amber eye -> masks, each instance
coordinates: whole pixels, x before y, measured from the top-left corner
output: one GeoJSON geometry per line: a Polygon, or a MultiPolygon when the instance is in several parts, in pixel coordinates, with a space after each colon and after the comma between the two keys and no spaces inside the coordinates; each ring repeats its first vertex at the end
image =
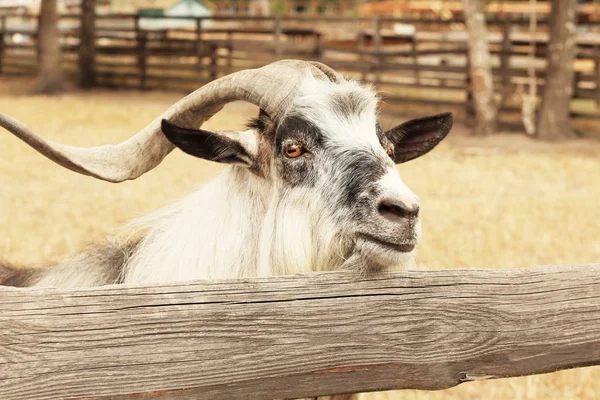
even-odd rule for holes
{"type": "Polygon", "coordinates": [[[388,148],[386,152],[390,158],[394,159],[394,152],[392,148],[388,148]]]}
{"type": "Polygon", "coordinates": [[[284,153],[287,157],[292,158],[296,158],[304,154],[305,150],[301,145],[297,144],[288,144],[290,145],[286,145],[284,149],[284,153]]]}

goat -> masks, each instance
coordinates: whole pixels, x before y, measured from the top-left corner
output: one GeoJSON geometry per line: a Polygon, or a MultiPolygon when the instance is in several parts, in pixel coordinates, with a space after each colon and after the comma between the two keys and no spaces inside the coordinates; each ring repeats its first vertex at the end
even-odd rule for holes
{"type": "MultiPolygon", "coordinates": [[[[55,162],[76,172],[112,182],[134,179],[155,167],[176,147],[193,156],[230,165],[221,174],[194,193],[175,204],[132,223],[138,233],[133,239],[113,240],[109,245],[84,251],[52,268],[42,269],[22,269],[0,264],[0,284],[14,286],[79,287],[121,283],[164,283],[197,279],[234,278],[278,275],[337,269],[368,271],[401,268],[411,263],[421,232],[418,197],[401,181],[395,165],[412,160],[430,151],[450,132],[453,118],[450,113],[409,121],[384,133],[377,120],[378,97],[372,89],[345,78],[322,63],[285,60],[257,69],[238,72],[209,83],[178,102],[136,135],[119,145],[90,148],[77,148],[44,140],[20,122],[0,113],[0,125],[55,162]],[[259,116],[242,132],[211,132],[197,128],[229,102],[242,99],[260,107],[259,116]]],[[[334,399],[349,399],[355,396],[345,395],[334,399]]]]}
{"type": "Polygon", "coordinates": [[[81,287],[120,283],[163,283],[199,279],[214,279],[280,275],[338,269],[373,271],[401,268],[413,262],[414,250],[421,233],[418,198],[401,180],[395,165],[417,158],[434,148],[450,131],[453,119],[450,113],[413,120],[384,132],[378,122],[378,96],[372,88],[345,78],[325,64],[295,60],[283,60],[260,68],[233,73],[207,84],[176,103],[136,135],[121,144],[87,148],[72,147],[45,140],[18,121],[0,113],[0,125],[55,162],[76,172],[111,182],[134,179],[155,167],[176,147],[193,156],[230,165],[215,178],[187,197],[173,205],[142,218],[131,225],[138,234],[114,241],[109,245],[81,252],[52,268],[30,269],[0,265],[0,284],[16,286],[81,287]],[[258,106],[261,113],[242,131],[211,132],[197,128],[228,102],[243,99],[258,106]]]}

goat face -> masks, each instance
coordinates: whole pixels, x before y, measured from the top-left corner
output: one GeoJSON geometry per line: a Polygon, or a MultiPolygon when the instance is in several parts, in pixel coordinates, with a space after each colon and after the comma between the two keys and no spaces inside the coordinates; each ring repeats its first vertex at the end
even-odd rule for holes
{"type": "MultiPolygon", "coordinates": [[[[187,153],[206,159],[247,166],[255,174],[264,178],[266,186],[271,187],[265,221],[271,231],[270,246],[276,246],[277,237],[285,248],[278,254],[301,253],[278,259],[275,263],[293,263],[302,258],[315,269],[329,269],[342,263],[346,267],[376,270],[403,264],[413,250],[421,235],[418,198],[401,180],[395,165],[421,156],[437,145],[448,133],[452,124],[452,114],[446,114],[410,121],[384,133],[377,120],[377,97],[373,91],[354,82],[337,83],[307,79],[302,83],[292,106],[278,121],[273,121],[264,113],[250,125],[250,130],[237,133],[182,129],[163,120],[163,131],[169,140],[187,153]]],[[[292,267],[297,272],[305,268],[292,267]]]]}

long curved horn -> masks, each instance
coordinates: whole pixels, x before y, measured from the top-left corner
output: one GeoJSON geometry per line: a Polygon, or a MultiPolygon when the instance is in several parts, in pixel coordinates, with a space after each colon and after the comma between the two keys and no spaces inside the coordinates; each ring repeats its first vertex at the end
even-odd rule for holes
{"type": "Polygon", "coordinates": [[[309,63],[314,67],[318,69],[326,75],[328,79],[332,81],[332,82],[339,83],[345,81],[344,77],[338,72],[334,70],[334,69],[322,63],[315,61],[310,61],[309,63]]]}
{"type": "Polygon", "coordinates": [[[119,182],[135,179],[154,168],[175,148],[161,132],[161,120],[166,119],[183,127],[196,128],[218,112],[226,103],[237,100],[243,100],[254,104],[276,121],[283,115],[292,101],[301,79],[311,73],[321,79],[332,78],[320,67],[304,61],[294,60],[282,60],[257,69],[246,70],[228,75],[207,84],[179,101],[134,136],[120,144],[86,148],[64,145],[44,139],[20,122],[0,112],[0,125],[18,137],[43,155],[62,166],[79,173],[111,182],[119,182]]]}

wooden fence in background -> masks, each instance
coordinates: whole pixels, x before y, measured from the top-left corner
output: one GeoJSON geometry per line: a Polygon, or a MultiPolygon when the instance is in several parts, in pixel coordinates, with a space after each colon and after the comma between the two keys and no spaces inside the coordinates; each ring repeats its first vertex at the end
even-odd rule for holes
{"type": "MultiPolygon", "coordinates": [[[[97,85],[116,88],[173,89],[188,92],[217,77],[242,69],[256,67],[284,58],[299,58],[321,61],[351,76],[373,82],[384,93],[386,104],[399,105],[403,111],[422,110],[423,106],[450,108],[461,117],[470,116],[472,108],[468,72],[466,34],[462,21],[419,20],[387,18],[279,17],[215,17],[211,18],[143,17],[132,15],[98,15],[96,19],[96,33],[93,69],[97,85]]],[[[506,124],[511,122],[511,116],[519,112],[523,92],[527,91],[529,55],[532,36],[527,33],[527,22],[521,19],[489,20],[491,52],[494,58],[494,77],[506,124]]],[[[596,22],[581,22],[578,42],[579,48],[574,85],[573,117],[600,118],[597,104],[600,100],[600,25],[596,22]]],[[[37,17],[0,16],[0,75],[35,75],[37,68],[37,17]]],[[[77,77],[83,67],[77,63],[79,44],[79,15],[65,15],[61,17],[62,47],[65,71],[77,77]]],[[[543,86],[547,38],[544,21],[540,21],[540,31],[535,37],[534,61],[539,85],[543,86]]]]}
{"type": "Polygon", "coordinates": [[[338,272],[301,276],[202,282],[156,286],[116,286],[72,290],[0,288],[0,396],[3,400],[75,398],[146,399],[260,399],[289,398],[406,388],[436,390],[471,381],[550,372],[579,366],[600,365],[600,265],[501,270],[462,270],[416,271],[389,274],[359,275],[338,272]]]}

